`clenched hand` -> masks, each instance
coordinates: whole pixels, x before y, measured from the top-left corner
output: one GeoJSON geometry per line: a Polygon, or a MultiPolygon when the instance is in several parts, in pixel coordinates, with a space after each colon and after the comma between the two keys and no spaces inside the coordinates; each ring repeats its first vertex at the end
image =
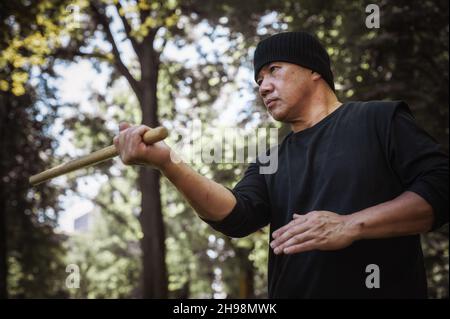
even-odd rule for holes
{"type": "Polygon", "coordinates": [[[150,165],[161,169],[166,164],[170,161],[170,148],[162,141],[149,145],[145,144],[143,140],[143,135],[152,128],[144,125],[131,126],[127,123],[123,122],[119,125],[120,134],[114,138],[114,144],[119,151],[120,157],[123,163],[127,165],[137,164],[140,165],[150,165]]]}

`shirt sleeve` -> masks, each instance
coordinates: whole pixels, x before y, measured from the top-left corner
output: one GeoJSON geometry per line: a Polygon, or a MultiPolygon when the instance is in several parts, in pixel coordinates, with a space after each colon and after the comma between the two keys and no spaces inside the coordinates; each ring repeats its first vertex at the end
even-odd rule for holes
{"type": "Polygon", "coordinates": [[[416,124],[415,120],[407,104],[403,102],[397,102],[394,109],[389,128],[387,146],[387,150],[390,164],[400,180],[406,191],[411,191],[417,194],[426,200],[433,208],[434,219],[432,230],[434,230],[449,222],[449,162],[448,157],[434,138],[416,124]]]}
{"type": "Polygon", "coordinates": [[[235,197],[237,202],[230,214],[220,221],[211,221],[203,219],[206,222],[214,229],[230,237],[235,237],[240,238],[248,235],[267,225],[270,218],[270,207],[267,188],[265,181],[264,175],[259,173],[259,165],[253,162],[245,172],[244,176],[231,191],[235,197]]]}

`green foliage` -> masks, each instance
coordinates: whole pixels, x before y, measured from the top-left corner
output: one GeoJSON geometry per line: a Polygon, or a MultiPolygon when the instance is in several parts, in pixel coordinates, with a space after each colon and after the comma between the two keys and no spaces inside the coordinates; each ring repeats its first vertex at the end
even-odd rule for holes
{"type": "MultiPolygon", "coordinates": [[[[63,160],[52,157],[57,142],[49,138],[51,126],[57,116],[57,102],[45,80],[54,75],[53,65],[62,61],[75,62],[82,58],[89,58],[97,69],[106,65],[111,71],[108,95],[92,92],[91,104],[98,112],[77,112],[73,118],[64,118],[65,129],[73,133],[73,147],[87,153],[109,145],[120,121],[142,123],[144,111],[151,106],[144,103],[143,95],[150,89],[149,74],[156,70],[158,107],[155,111],[162,123],[172,129],[185,128],[196,118],[212,127],[221,110],[211,106],[224,98],[223,89],[227,86],[237,92],[255,93],[253,82],[241,88],[234,81],[240,68],[251,68],[251,53],[257,41],[268,34],[285,30],[306,30],[315,33],[326,46],[331,56],[340,99],[404,99],[409,103],[419,123],[448,149],[448,1],[411,2],[402,0],[380,2],[381,29],[369,30],[364,26],[366,1],[242,1],[231,0],[145,1],[16,1],[0,3],[0,128],[1,132],[0,193],[0,212],[8,231],[0,239],[7,238],[8,291],[11,297],[33,297],[120,298],[141,297],[142,253],[139,244],[144,234],[139,221],[141,192],[136,185],[137,168],[125,167],[115,160],[67,176],[66,185],[72,192],[93,202],[95,222],[90,232],[71,236],[62,247],[63,237],[53,233],[57,218],[59,190],[42,185],[32,191],[26,187],[28,176],[63,160]],[[106,9],[116,13],[124,27],[114,37],[129,40],[137,59],[123,62],[115,49],[108,31],[111,20],[106,9]],[[80,267],[80,289],[65,289],[64,264],[75,263],[80,267]],[[181,50],[192,44],[198,57],[175,61],[163,51],[169,44],[181,50]],[[98,194],[84,194],[83,174],[99,179],[101,185],[98,194]],[[35,86],[30,85],[31,67],[37,67],[41,73],[35,86]],[[75,20],[69,4],[77,6],[81,20],[75,20]],[[260,16],[271,13],[276,19],[263,24],[260,16]],[[110,45],[110,50],[93,40],[98,35],[110,45]],[[185,109],[176,102],[187,99],[189,107],[185,109]],[[121,75],[130,87],[118,86],[121,75]],[[209,49],[200,44],[207,40],[209,49]]],[[[212,230],[198,218],[188,204],[164,177],[161,181],[161,194],[166,236],[165,241],[169,296],[174,298],[265,297],[267,293],[268,228],[243,239],[230,239],[212,230]]],[[[430,297],[448,297],[448,226],[438,232],[424,236],[423,245],[430,286],[430,297]]],[[[195,170],[230,188],[242,177],[246,164],[194,165],[195,170]]],[[[238,127],[253,127],[266,121],[268,115],[253,116],[260,108],[256,95],[239,117],[238,127]]],[[[177,143],[180,137],[173,133],[168,140],[169,146],[177,143]]],[[[214,143],[214,136],[204,136],[207,142],[214,143]]]]}
{"type": "MultiPolygon", "coordinates": [[[[43,108],[41,103],[45,93],[38,97],[37,93],[49,89],[44,82],[40,88],[35,89],[27,85],[27,93],[17,96],[11,92],[0,92],[0,218],[1,234],[0,257],[1,264],[0,281],[2,287],[6,283],[9,297],[25,298],[63,297],[67,295],[64,284],[64,267],[63,260],[65,252],[62,246],[63,236],[55,234],[54,229],[57,222],[59,207],[57,199],[60,191],[45,185],[29,188],[28,177],[45,169],[52,163],[55,141],[47,136],[46,132],[54,120],[55,105],[49,104],[43,108]]],[[[2,296],[7,293],[2,291],[2,296]]]]}
{"type": "MultiPolygon", "coordinates": [[[[139,278],[142,270],[141,259],[140,241],[142,234],[136,217],[141,196],[134,185],[137,177],[137,173],[135,167],[125,167],[116,160],[104,163],[88,169],[88,176],[95,176],[98,181],[106,176],[107,183],[103,183],[97,194],[86,194],[83,190],[82,176],[87,174],[85,170],[69,176],[67,182],[75,195],[91,201],[94,205],[94,210],[88,213],[93,214],[93,220],[88,231],[75,234],[69,238],[67,245],[67,264],[76,264],[80,269],[80,289],[70,289],[71,297],[78,298],[137,298],[140,294],[139,278]]],[[[117,107],[111,107],[99,95],[93,95],[100,99],[92,101],[99,110],[98,114],[80,113],[74,118],[67,118],[65,123],[74,133],[77,147],[86,151],[93,151],[110,144],[115,132],[108,129],[105,123],[110,122],[118,123],[117,118],[127,119],[131,122],[135,122],[139,119],[136,110],[136,101],[127,97],[120,87],[115,87],[115,95],[112,100],[117,107]]]]}
{"type": "Polygon", "coordinates": [[[71,297],[80,298],[126,298],[135,297],[138,288],[139,276],[141,270],[139,242],[135,232],[138,227],[136,219],[132,215],[123,213],[126,205],[100,204],[102,196],[110,197],[108,191],[113,190],[105,187],[96,198],[99,207],[105,207],[94,212],[93,227],[86,233],[76,234],[70,237],[67,243],[68,254],[67,259],[67,264],[77,264],[80,270],[80,289],[70,289],[71,297]]]}
{"type": "Polygon", "coordinates": [[[26,84],[29,79],[28,71],[33,67],[47,68],[51,67],[51,60],[47,60],[57,47],[61,46],[61,38],[66,35],[75,27],[69,23],[71,19],[71,12],[66,8],[71,1],[60,0],[56,1],[42,1],[38,2],[22,1],[4,1],[0,3],[1,40],[0,45],[2,49],[0,52],[0,69],[10,70],[2,74],[0,78],[0,91],[8,92],[9,91],[18,96],[25,94],[25,90],[26,84]]]}

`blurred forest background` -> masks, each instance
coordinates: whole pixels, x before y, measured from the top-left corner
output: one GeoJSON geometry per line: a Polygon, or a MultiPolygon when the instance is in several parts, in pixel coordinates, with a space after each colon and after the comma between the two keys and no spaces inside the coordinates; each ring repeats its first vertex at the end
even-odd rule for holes
{"type": "MultiPolygon", "coordinates": [[[[252,81],[252,54],[256,43],[266,36],[280,31],[303,30],[313,32],[325,44],[332,59],[338,96],[342,100],[403,99],[410,105],[418,123],[440,142],[448,154],[448,80],[449,2],[445,0],[422,1],[264,0],[172,0],[164,1],[72,0],[10,1],[0,0],[0,298],[243,298],[266,297],[268,230],[264,229],[244,239],[229,239],[214,231],[201,221],[166,179],[150,168],[124,166],[117,159],[30,189],[29,176],[79,155],[83,155],[111,144],[120,120],[154,126],[162,123],[170,129],[187,127],[194,118],[213,125],[227,108],[233,107],[238,111],[226,125],[248,129],[273,125],[280,128],[280,137],[288,129],[270,121],[257,95],[256,86],[252,81]],[[98,73],[106,74],[105,90],[87,86],[88,108],[61,99],[58,70],[88,62],[98,73]],[[58,230],[59,216],[71,198],[89,201],[91,221],[86,231],[66,232],[58,230]],[[380,28],[366,28],[366,6],[373,2],[380,7],[380,28]],[[76,290],[66,283],[70,264],[77,264],[80,272],[80,286],[76,290]],[[93,192],[89,185],[97,185],[93,192]]],[[[422,237],[431,298],[448,298],[448,226],[422,237]]],[[[229,187],[238,181],[247,164],[193,164],[197,171],[229,187]]],[[[179,137],[172,133],[167,143],[174,144],[179,137]]],[[[71,74],[82,79],[87,75],[80,71],[71,74]]]]}

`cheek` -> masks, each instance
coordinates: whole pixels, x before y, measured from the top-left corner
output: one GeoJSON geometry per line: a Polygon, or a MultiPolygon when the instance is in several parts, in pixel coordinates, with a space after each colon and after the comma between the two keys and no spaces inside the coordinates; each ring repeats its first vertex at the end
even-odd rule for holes
{"type": "Polygon", "coordinates": [[[283,101],[287,104],[289,105],[294,103],[294,104],[298,102],[298,100],[300,100],[303,95],[303,90],[298,86],[300,85],[290,85],[286,86],[284,91],[283,94],[283,101]]]}
{"type": "Polygon", "coordinates": [[[299,80],[292,84],[292,85],[291,89],[293,93],[293,97],[294,95],[296,99],[304,97],[310,89],[310,85],[312,85],[305,79],[301,79],[303,80],[299,80]]]}

